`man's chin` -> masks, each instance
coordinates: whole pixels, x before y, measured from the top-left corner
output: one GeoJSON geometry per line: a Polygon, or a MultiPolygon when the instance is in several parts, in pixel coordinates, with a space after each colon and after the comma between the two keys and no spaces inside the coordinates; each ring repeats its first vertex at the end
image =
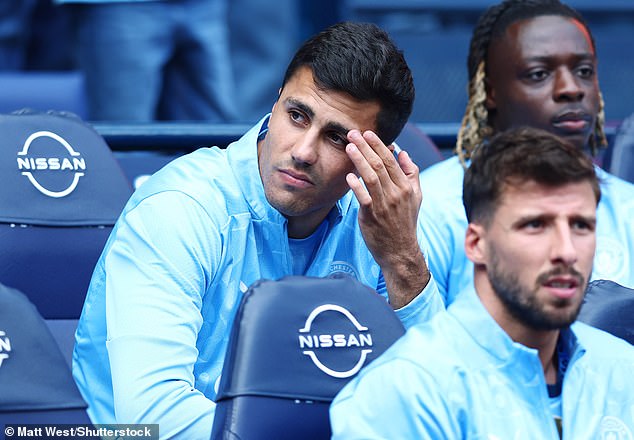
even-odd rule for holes
{"type": "Polygon", "coordinates": [[[533,322],[531,326],[539,330],[557,330],[569,327],[576,319],[579,313],[580,307],[576,307],[572,309],[569,307],[558,310],[555,310],[548,313],[544,312],[543,316],[537,322],[533,322]]]}
{"type": "Polygon", "coordinates": [[[301,216],[306,214],[306,210],[303,204],[296,203],[295,201],[287,201],[276,199],[271,199],[273,200],[267,198],[270,205],[279,212],[286,218],[297,217],[301,216]]]}
{"type": "Polygon", "coordinates": [[[586,132],[573,133],[565,132],[557,132],[555,133],[576,147],[580,149],[585,150],[589,146],[590,134],[586,132]]]}

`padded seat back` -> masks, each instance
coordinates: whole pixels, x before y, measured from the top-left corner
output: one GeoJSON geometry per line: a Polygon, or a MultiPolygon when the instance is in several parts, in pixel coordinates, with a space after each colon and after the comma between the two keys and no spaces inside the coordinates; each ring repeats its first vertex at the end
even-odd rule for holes
{"type": "Polygon", "coordinates": [[[0,115],[0,175],[2,179],[0,186],[0,282],[25,292],[45,318],[79,318],[92,271],[115,222],[132,191],[129,183],[102,137],[75,115],[61,113],[22,113],[0,115]]]}
{"type": "Polygon", "coordinates": [[[402,324],[385,300],[373,290],[350,277],[338,278],[287,277],[278,281],[261,281],[254,284],[245,294],[234,321],[219,388],[212,439],[329,439],[331,434],[328,411],[330,403],[336,394],[359,370],[377,357],[405,332],[402,324]]]}
{"type": "Polygon", "coordinates": [[[594,280],[589,283],[581,310],[577,320],[592,326],[608,332],[633,344],[634,344],[634,289],[623,286],[611,280],[594,280]]]}
{"type": "Polygon", "coordinates": [[[91,423],[86,413],[86,404],[82,398],[73,380],[70,369],[66,363],[46,325],[34,306],[22,292],[0,285],[0,426],[7,424],[42,423],[77,423],[86,424],[91,423]]]}

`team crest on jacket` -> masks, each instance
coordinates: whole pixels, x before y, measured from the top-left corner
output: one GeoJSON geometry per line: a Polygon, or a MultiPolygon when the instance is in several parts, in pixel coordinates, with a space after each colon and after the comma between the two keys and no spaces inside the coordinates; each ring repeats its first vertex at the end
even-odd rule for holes
{"type": "Polygon", "coordinates": [[[604,440],[633,440],[632,432],[624,422],[618,418],[613,416],[604,416],[601,421],[600,426],[600,435],[599,439],[604,440]]]}
{"type": "Polygon", "coordinates": [[[346,275],[358,280],[360,279],[356,270],[353,266],[348,263],[344,261],[335,261],[331,263],[329,268],[328,275],[329,278],[335,278],[341,275],[346,275]]]}
{"type": "Polygon", "coordinates": [[[593,274],[595,279],[619,279],[624,276],[627,269],[627,255],[626,250],[623,244],[613,238],[605,236],[597,237],[597,244],[594,262],[593,274]]]}

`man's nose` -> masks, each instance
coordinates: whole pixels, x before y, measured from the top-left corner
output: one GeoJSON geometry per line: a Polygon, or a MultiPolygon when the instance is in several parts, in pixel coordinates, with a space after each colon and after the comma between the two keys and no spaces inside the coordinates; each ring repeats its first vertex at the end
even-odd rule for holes
{"type": "Polygon", "coordinates": [[[568,266],[573,266],[577,261],[578,257],[577,250],[574,243],[573,236],[573,231],[569,225],[562,225],[555,229],[551,252],[551,259],[553,262],[562,263],[568,266]]]}
{"type": "Polygon", "coordinates": [[[555,80],[554,93],[556,101],[564,100],[569,101],[579,101],[583,99],[585,93],[580,83],[580,78],[576,76],[574,72],[566,68],[562,68],[555,72],[555,80]]]}
{"type": "Polygon", "coordinates": [[[293,146],[291,152],[292,157],[295,162],[305,165],[310,165],[314,164],[318,156],[318,133],[310,129],[304,132],[296,141],[293,146]]]}

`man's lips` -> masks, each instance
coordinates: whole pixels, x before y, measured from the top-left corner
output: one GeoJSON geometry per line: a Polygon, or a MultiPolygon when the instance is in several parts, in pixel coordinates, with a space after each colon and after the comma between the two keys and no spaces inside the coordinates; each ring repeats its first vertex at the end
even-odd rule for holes
{"type": "Polygon", "coordinates": [[[593,118],[588,113],[577,111],[569,111],[561,114],[554,118],[553,117],[552,123],[554,127],[568,131],[575,132],[582,131],[588,128],[593,118]]]}
{"type": "Polygon", "coordinates": [[[574,276],[553,276],[545,280],[542,284],[551,294],[559,298],[565,299],[572,298],[578,291],[581,284],[582,284],[578,277],[574,276]]]}
{"type": "Polygon", "coordinates": [[[288,184],[293,186],[304,187],[312,186],[313,184],[310,178],[304,174],[291,169],[280,169],[279,171],[283,181],[288,184]]]}

